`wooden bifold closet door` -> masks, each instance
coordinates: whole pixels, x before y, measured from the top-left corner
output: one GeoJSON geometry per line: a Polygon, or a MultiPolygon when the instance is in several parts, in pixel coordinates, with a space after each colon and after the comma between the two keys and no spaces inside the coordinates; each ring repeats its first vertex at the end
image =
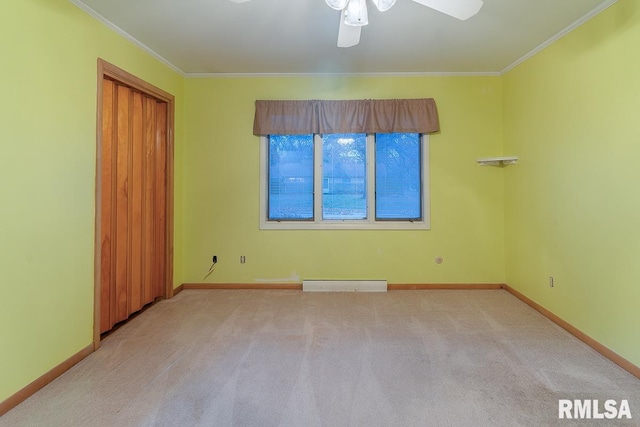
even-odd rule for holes
{"type": "Polygon", "coordinates": [[[114,326],[159,297],[164,296],[166,280],[165,276],[166,250],[167,120],[168,114],[167,103],[105,77],[103,81],[102,104],[101,207],[100,332],[108,331],[114,326]]]}

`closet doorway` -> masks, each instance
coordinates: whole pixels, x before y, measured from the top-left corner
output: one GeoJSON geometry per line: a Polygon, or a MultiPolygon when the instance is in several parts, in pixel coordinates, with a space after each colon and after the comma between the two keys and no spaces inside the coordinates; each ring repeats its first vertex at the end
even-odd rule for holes
{"type": "Polygon", "coordinates": [[[115,66],[98,59],[98,102],[97,125],[95,281],[94,316],[94,348],[99,348],[100,335],[159,298],[172,297],[173,201],[173,132],[174,97],[115,66]]]}

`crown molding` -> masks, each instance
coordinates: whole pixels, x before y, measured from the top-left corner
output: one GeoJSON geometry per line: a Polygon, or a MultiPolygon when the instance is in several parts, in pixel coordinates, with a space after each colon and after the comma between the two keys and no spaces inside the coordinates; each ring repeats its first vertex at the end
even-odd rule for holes
{"type": "Polygon", "coordinates": [[[503,75],[534,56],[566,35],[593,18],[616,3],[619,0],[608,0],[600,5],[577,20],[523,56],[515,61],[498,73],[503,75]]]}
{"type": "Polygon", "coordinates": [[[187,76],[185,72],[156,52],[116,25],[99,13],[84,3],[80,0],[67,0],[107,27],[144,51],[174,71],[184,77],[187,76]]]}
{"type": "Polygon", "coordinates": [[[377,73],[373,72],[365,72],[361,73],[186,73],[185,78],[237,78],[248,77],[252,78],[259,77],[343,77],[423,77],[427,76],[434,77],[471,76],[500,76],[501,72],[381,72],[377,73]]]}

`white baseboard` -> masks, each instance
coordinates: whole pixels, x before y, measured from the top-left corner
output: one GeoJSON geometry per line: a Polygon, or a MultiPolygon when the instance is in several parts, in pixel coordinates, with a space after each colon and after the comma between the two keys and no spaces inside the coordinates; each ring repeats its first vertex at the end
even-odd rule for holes
{"type": "Polygon", "coordinates": [[[387,280],[304,280],[302,286],[304,292],[387,292],[387,280]]]}

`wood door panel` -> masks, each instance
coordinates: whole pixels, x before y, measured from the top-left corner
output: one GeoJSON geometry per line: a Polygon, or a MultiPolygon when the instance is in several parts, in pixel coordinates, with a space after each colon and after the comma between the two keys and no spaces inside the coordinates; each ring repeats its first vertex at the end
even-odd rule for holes
{"type": "Polygon", "coordinates": [[[117,128],[116,183],[115,218],[116,222],[115,237],[116,250],[115,261],[115,319],[117,323],[129,317],[128,298],[130,284],[129,277],[130,260],[129,241],[129,164],[130,142],[130,103],[131,92],[129,88],[122,86],[118,86],[117,93],[117,128]]]}
{"type": "Polygon", "coordinates": [[[113,327],[111,312],[112,253],[112,217],[111,213],[112,199],[112,179],[113,159],[112,155],[113,147],[114,105],[115,99],[114,94],[115,84],[108,80],[103,80],[103,115],[102,128],[101,173],[101,209],[100,218],[101,224],[100,231],[101,258],[100,277],[101,285],[100,310],[100,333],[105,332],[113,327]]]}
{"type": "Polygon", "coordinates": [[[164,295],[165,283],[165,278],[166,252],[164,249],[166,244],[166,196],[166,149],[167,107],[166,103],[157,103],[156,149],[155,190],[155,216],[156,222],[154,243],[155,243],[154,286],[154,297],[158,297],[164,295]]]}
{"type": "Polygon", "coordinates": [[[145,152],[144,161],[144,201],[145,219],[143,232],[145,248],[143,263],[143,299],[145,304],[152,302],[155,297],[153,285],[154,281],[155,252],[156,246],[154,242],[155,212],[155,181],[156,177],[155,173],[156,163],[156,130],[157,126],[156,121],[156,109],[157,101],[152,98],[146,97],[144,101],[145,108],[144,113],[144,128],[145,132],[144,145],[145,152]]]}
{"type": "Polygon", "coordinates": [[[143,212],[143,145],[144,141],[143,114],[143,98],[141,93],[134,92],[132,99],[132,109],[131,113],[132,127],[131,162],[129,173],[130,177],[131,201],[130,233],[131,243],[129,289],[130,306],[128,315],[143,308],[142,295],[142,272],[143,212]]]}
{"type": "Polygon", "coordinates": [[[131,314],[141,309],[156,298],[166,295],[167,241],[167,148],[168,104],[146,95],[137,90],[104,78],[102,90],[102,136],[100,172],[101,181],[100,244],[100,333],[108,331],[117,323],[127,319],[131,314]]]}

